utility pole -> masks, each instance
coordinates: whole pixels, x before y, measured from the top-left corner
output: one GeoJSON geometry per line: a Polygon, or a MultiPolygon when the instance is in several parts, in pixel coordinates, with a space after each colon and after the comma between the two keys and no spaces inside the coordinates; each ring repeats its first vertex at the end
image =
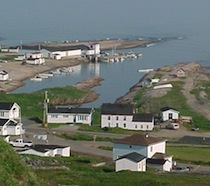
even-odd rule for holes
{"type": "Polygon", "coordinates": [[[47,128],[48,126],[47,119],[48,105],[49,101],[48,97],[48,93],[46,90],[45,92],[43,105],[44,109],[43,107],[43,127],[47,128]]]}

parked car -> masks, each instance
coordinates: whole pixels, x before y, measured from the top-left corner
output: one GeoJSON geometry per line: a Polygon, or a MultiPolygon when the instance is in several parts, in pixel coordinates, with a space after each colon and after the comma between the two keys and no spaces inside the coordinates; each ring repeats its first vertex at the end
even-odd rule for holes
{"type": "Polygon", "coordinates": [[[190,171],[190,168],[185,166],[179,166],[175,167],[172,171],[172,172],[177,173],[186,172],[190,171]]]}
{"type": "Polygon", "coordinates": [[[10,144],[14,147],[18,147],[25,148],[30,147],[34,144],[30,141],[25,141],[22,139],[17,139],[14,141],[9,141],[10,144]]]}
{"type": "Polygon", "coordinates": [[[177,123],[170,123],[166,125],[166,129],[171,129],[175,130],[179,129],[179,124],[177,123]]]}

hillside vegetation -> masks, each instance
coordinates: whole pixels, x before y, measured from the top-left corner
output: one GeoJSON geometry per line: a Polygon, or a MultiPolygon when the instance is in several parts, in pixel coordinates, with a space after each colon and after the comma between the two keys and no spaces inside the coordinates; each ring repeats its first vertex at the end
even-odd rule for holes
{"type": "Polygon", "coordinates": [[[42,185],[41,181],[37,178],[35,174],[20,158],[6,142],[1,138],[0,139],[0,185],[3,186],[38,186],[42,185]]]}

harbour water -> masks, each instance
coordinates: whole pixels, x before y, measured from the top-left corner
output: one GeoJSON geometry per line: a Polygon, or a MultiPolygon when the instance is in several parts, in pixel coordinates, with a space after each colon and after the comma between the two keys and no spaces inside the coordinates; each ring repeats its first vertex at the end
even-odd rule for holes
{"type": "Polygon", "coordinates": [[[153,37],[165,41],[149,47],[128,49],[134,52],[143,54],[142,58],[126,60],[120,63],[109,63],[85,64],[75,67],[77,69],[70,75],[53,77],[36,83],[29,80],[25,81],[26,85],[14,91],[14,93],[35,91],[43,88],[50,87],[71,85],[88,77],[97,76],[104,78],[100,86],[94,88],[95,91],[100,94],[100,98],[88,106],[99,106],[104,102],[113,102],[119,97],[125,94],[143,75],[136,70],[146,68],[157,68],[166,65],[181,62],[199,61],[203,66],[210,66],[210,25],[208,19],[210,16],[210,2],[207,0],[178,0],[174,1],[168,0],[155,1],[139,0],[124,1],[118,0],[105,0],[100,1],[94,0],[88,1],[84,0],[72,1],[41,0],[31,1],[24,0],[18,1],[12,1],[2,0],[0,4],[0,21],[1,25],[0,34],[0,44],[13,45],[17,45],[31,42],[46,41],[55,41],[92,40],[108,38],[126,38],[130,39],[149,38],[153,37]],[[33,9],[38,11],[30,11],[33,9]]]}

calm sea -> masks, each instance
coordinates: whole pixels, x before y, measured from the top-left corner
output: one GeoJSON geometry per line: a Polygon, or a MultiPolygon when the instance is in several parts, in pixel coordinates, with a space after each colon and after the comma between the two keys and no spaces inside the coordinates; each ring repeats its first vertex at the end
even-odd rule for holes
{"type": "Polygon", "coordinates": [[[102,63],[94,64],[86,64],[75,67],[75,71],[69,76],[61,76],[55,77],[45,80],[41,83],[33,83],[29,81],[25,81],[26,85],[14,91],[14,93],[35,91],[43,88],[50,87],[70,85],[88,77],[99,76],[105,78],[100,87],[93,88],[101,95],[99,99],[87,106],[99,106],[104,102],[114,102],[116,98],[125,94],[133,84],[134,84],[143,76],[137,70],[143,68],[157,68],[169,64],[180,62],[198,61],[205,66],[209,66],[210,62],[210,24],[208,19],[210,16],[210,0],[158,0],[154,1],[142,0],[99,0],[80,0],[76,1],[60,0],[38,0],[34,1],[22,0],[1,0],[0,5],[0,44],[13,46],[31,42],[46,41],[55,41],[92,40],[108,38],[125,38],[129,39],[148,38],[164,39],[164,41],[150,47],[142,48],[138,48],[127,50],[144,54],[141,59],[127,60],[122,63],[116,63],[106,64],[102,63]]]}

